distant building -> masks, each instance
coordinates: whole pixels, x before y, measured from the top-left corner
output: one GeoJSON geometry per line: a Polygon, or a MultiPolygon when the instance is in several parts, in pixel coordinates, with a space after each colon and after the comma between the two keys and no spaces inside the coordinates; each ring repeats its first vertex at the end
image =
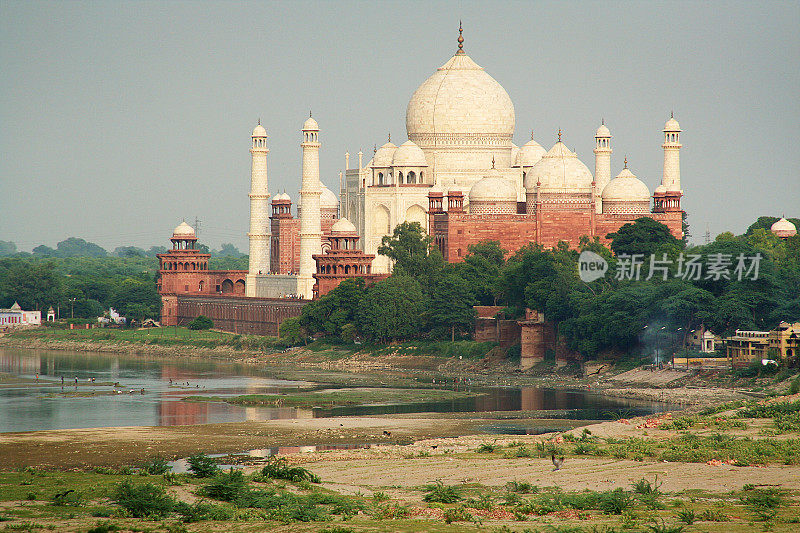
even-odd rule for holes
{"type": "Polygon", "coordinates": [[[736,330],[734,335],[725,339],[727,354],[734,368],[744,367],[755,361],[770,359],[785,362],[790,362],[800,354],[800,322],[790,324],[782,321],[776,329],[769,331],[758,331],[736,330]]]}
{"type": "Polygon", "coordinates": [[[41,311],[26,311],[22,310],[18,303],[14,302],[10,309],[0,309],[0,328],[4,329],[31,326],[37,326],[41,325],[41,311]]]}

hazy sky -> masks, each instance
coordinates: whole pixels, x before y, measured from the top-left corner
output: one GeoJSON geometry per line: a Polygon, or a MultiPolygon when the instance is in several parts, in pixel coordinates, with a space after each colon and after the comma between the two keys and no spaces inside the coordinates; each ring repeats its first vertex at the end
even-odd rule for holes
{"type": "Polygon", "coordinates": [[[464,22],[465,51],[506,88],[516,106],[516,144],[524,144],[533,128],[540,143],[550,149],[562,127],[565,142],[593,170],[593,133],[603,117],[613,136],[612,176],[620,171],[626,153],[632,170],[653,190],[662,173],[661,129],[673,108],[682,128],[682,185],[694,242],[726,230],[741,233],[758,215],[800,215],[800,2],[343,2],[45,2],[0,0],[0,240],[14,240],[23,251],[78,235],[106,247],[167,245],[171,231],[183,218],[202,221],[201,240],[215,247],[230,241],[245,251],[249,212],[250,134],[259,116],[268,132],[270,191],[287,190],[295,200],[301,173],[300,128],[311,108],[320,125],[322,181],[336,191],[345,151],[365,151],[365,163],[390,132],[396,145],[405,140],[405,109],[413,90],[455,52],[459,18],[464,22]]]}

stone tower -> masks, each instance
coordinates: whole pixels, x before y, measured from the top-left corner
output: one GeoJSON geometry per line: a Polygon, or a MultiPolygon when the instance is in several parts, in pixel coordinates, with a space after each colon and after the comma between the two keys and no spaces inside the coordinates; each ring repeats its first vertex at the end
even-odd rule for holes
{"type": "Polygon", "coordinates": [[[609,182],[611,178],[611,156],[612,152],[611,145],[611,135],[609,129],[605,126],[603,121],[597,130],[595,136],[596,146],[594,150],[595,158],[595,201],[597,213],[602,213],[602,191],[609,182]]]}
{"type": "Polygon", "coordinates": [[[319,175],[319,129],[317,123],[310,115],[302,127],[303,142],[301,143],[302,151],[302,181],[300,193],[302,208],[300,226],[300,264],[298,284],[299,295],[304,298],[309,299],[313,298],[314,273],[316,273],[316,264],[313,258],[314,254],[321,254],[321,241],[322,237],[321,222],[320,199],[322,192],[322,188],[319,175]]]}
{"type": "Polygon", "coordinates": [[[680,134],[681,130],[678,122],[671,113],[671,117],[666,123],[663,131],[664,135],[664,142],[661,147],[664,149],[664,162],[662,183],[668,191],[681,191],[680,174],[680,149],[682,146],[680,142],[680,134]]]}
{"type": "MultiPolygon", "coordinates": [[[[252,156],[250,202],[249,255],[249,268],[248,277],[269,274],[270,242],[270,210],[268,186],[267,161],[267,155],[269,151],[267,147],[267,133],[260,121],[252,133],[252,146],[250,150],[252,156]]],[[[246,284],[248,288],[256,286],[249,279],[246,284]]]]}

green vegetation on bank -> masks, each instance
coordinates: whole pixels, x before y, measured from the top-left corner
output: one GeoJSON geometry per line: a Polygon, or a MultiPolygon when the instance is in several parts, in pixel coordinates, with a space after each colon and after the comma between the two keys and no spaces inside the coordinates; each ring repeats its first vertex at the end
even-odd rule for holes
{"type": "Polygon", "coordinates": [[[402,223],[384,238],[378,252],[394,260],[393,275],[367,288],[361,279],[347,280],[325,296],[305,306],[300,317],[283,322],[280,333],[287,343],[302,344],[310,337],[327,336],[349,344],[355,341],[378,343],[459,338],[470,334],[475,318],[473,304],[502,305],[501,318],[515,319],[523,316],[526,308],[542,311],[568,346],[588,358],[618,358],[627,354],[649,356],[658,349],[665,353],[676,351],[690,333],[702,325],[721,335],[737,329],[771,329],[781,321],[800,321],[800,235],[781,240],[765,229],[771,217],[762,217],[742,236],[723,233],[711,244],[690,247],[670,234],[666,226],[645,216],[609,235],[610,247],[584,237],[575,250],[562,243],[551,249],[529,244],[510,256],[494,241],[470,246],[463,262],[447,264],[417,223],[402,223]],[[578,258],[581,251],[592,251],[609,263],[607,276],[586,284],[578,277],[578,258]],[[638,279],[628,279],[623,259],[637,256],[640,260],[638,279]],[[687,271],[689,260],[704,263],[700,275],[687,271]],[[721,261],[727,272],[717,275],[710,266],[721,261]],[[752,267],[752,258],[758,258],[758,273],[740,269],[752,267]],[[651,257],[664,262],[661,269],[650,261],[651,257]]]}
{"type": "Polygon", "coordinates": [[[204,402],[224,402],[237,405],[252,406],[319,407],[328,407],[346,405],[383,404],[408,404],[455,400],[476,397],[482,393],[473,392],[427,389],[354,388],[347,389],[312,391],[284,394],[256,394],[227,397],[209,396],[191,396],[183,399],[187,401],[204,402]]]}

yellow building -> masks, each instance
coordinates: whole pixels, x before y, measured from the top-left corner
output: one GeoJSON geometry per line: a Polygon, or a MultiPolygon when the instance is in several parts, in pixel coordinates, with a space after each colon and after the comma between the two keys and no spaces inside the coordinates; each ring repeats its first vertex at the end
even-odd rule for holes
{"type": "Polygon", "coordinates": [[[737,330],[734,335],[725,339],[728,357],[735,368],[747,366],[754,360],[770,359],[785,362],[790,361],[800,354],[800,322],[792,324],[782,321],[776,329],[769,331],[755,331],[737,330]]]}

